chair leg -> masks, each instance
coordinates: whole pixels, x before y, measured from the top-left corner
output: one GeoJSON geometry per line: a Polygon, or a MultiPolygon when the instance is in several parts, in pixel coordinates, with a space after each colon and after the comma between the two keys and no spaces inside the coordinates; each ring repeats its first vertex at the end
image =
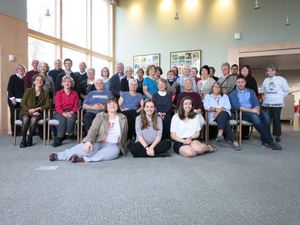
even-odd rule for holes
{"type": "Polygon", "coordinates": [[[48,129],[47,136],[47,142],[49,147],[50,143],[50,127],[49,122],[48,120],[48,124],[47,129],[48,127],[47,131],[48,129]]]}
{"type": "Polygon", "coordinates": [[[16,124],[14,122],[14,147],[16,144],[16,124]]]}
{"type": "Polygon", "coordinates": [[[250,141],[254,140],[253,139],[253,126],[250,126],[250,141]]]}
{"type": "Polygon", "coordinates": [[[242,125],[240,122],[239,129],[239,144],[241,147],[242,139],[242,125]]]}
{"type": "Polygon", "coordinates": [[[77,127],[77,144],[79,144],[80,139],[80,135],[79,137],[80,133],[79,126],[79,122],[78,120],[77,127]]]}

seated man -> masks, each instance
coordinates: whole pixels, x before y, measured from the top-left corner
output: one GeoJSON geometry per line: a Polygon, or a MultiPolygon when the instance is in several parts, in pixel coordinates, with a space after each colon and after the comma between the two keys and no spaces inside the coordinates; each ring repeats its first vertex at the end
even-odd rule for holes
{"type": "Polygon", "coordinates": [[[86,132],[88,132],[97,113],[102,112],[104,108],[106,100],[111,97],[112,97],[112,93],[109,91],[104,90],[105,85],[103,80],[99,78],[95,81],[95,86],[96,90],[89,92],[89,93],[84,100],[83,105],[83,109],[87,110],[86,111],[85,116],[84,114],[83,121],[84,127],[86,132]]]}
{"type": "Polygon", "coordinates": [[[260,105],[257,99],[254,91],[245,87],[246,81],[245,77],[239,74],[236,79],[236,84],[237,88],[230,95],[230,99],[232,104],[234,108],[242,111],[242,119],[249,122],[253,123],[256,130],[261,134],[262,146],[264,148],[269,148],[273,150],[281,150],[282,146],[277,143],[275,143],[271,136],[270,131],[270,118],[267,112],[263,111],[260,111],[260,105]]]}

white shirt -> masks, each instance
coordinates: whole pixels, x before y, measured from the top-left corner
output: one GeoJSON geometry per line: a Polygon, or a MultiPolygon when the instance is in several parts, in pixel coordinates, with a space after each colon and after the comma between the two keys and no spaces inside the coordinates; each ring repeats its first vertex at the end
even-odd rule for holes
{"type": "Polygon", "coordinates": [[[117,143],[119,142],[120,134],[120,128],[119,117],[117,117],[117,118],[113,120],[109,118],[109,124],[108,133],[103,143],[117,143]]]}
{"type": "Polygon", "coordinates": [[[199,117],[197,116],[194,117],[194,119],[189,119],[187,123],[185,123],[179,118],[178,113],[172,117],[171,126],[170,132],[175,132],[178,137],[182,138],[186,138],[190,137],[196,133],[196,131],[200,131],[200,124],[199,117]]]}

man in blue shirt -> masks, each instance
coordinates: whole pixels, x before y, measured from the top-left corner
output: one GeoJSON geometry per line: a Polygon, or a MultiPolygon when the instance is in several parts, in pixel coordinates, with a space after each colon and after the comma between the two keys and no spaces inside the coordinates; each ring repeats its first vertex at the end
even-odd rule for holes
{"type": "Polygon", "coordinates": [[[230,99],[232,104],[234,108],[242,111],[242,119],[249,122],[253,123],[253,124],[256,129],[261,135],[262,147],[267,148],[274,150],[281,150],[282,146],[277,143],[275,143],[270,133],[270,118],[267,112],[260,110],[260,105],[257,99],[254,91],[245,87],[246,81],[245,76],[239,75],[236,79],[236,89],[230,95],[230,99]]]}
{"type": "Polygon", "coordinates": [[[94,91],[89,92],[89,93],[84,100],[83,105],[83,109],[87,110],[86,111],[85,116],[84,114],[83,121],[84,127],[86,132],[88,132],[97,113],[103,112],[104,107],[105,103],[108,98],[112,97],[112,93],[109,91],[104,90],[105,85],[103,80],[99,78],[95,81],[95,86],[96,90],[94,91]]]}

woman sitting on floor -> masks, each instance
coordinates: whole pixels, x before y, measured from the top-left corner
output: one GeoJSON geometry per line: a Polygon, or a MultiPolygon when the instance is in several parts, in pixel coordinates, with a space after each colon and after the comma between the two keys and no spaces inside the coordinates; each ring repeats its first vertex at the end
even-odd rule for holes
{"type": "Polygon", "coordinates": [[[185,157],[194,157],[198,155],[202,154],[206,152],[214,152],[217,150],[214,146],[209,143],[207,144],[203,144],[198,141],[198,138],[200,134],[200,123],[199,118],[194,111],[193,102],[191,97],[187,96],[182,99],[182,100],[177,114],[174,115],[171,122],[171,137],[174,141],[173,149],[175,153],[179,154],[185,157]]]}
{"type": "Polygon", "coordinates": [[[121,110],[121,113],[125,115],[127,117],[128,123],[128,134],[127,136],[128,140],[128,144],[130,143],[132,138],[135,133],[135,122],[136,118],[139,114],[142,111],[144,102],[143,97],[141,94],[136,92],[138,85],[138,81],[135,79],[131,79],[129,82],[129,92],[123,92],[120,97],[118,102],[121,110]]]}
{"type": "Polygon", "coordinates": [[[134,157],[148,157],[146,156],[155,157],[168,157],[171,155],[167,152],[171,146],[171,142],[166,140],[161,140],[162,134],[162,120],[157,114],[156,109],[156,105],[154,101],[150,99],[148,99],[144,102],[142,114],[136,118],[136,124],[135,124],[137,139],[135,143],[131,143],[129,147],[130,151],[134,157]]]}
{"type": "Polygon", "coordinates": [[[82,143],[75,146],[62,152],[56,153],[52,153],[49,157],[50,161],[60,160],[64,160],[66,161],[71,159],[72,162],[90,162],[95,161],[110,160],[114,159],[118,157],[121,151],[123,155],[127,155],[127,128],[128,126],[126,116],[120,113],[120,109],[116,99],[113,96],[106,101],[103,113],[98,113],[94,120],[92,125],[87,135],[83,140],[82,143]]]}
{"type": "Polygon", "coordinates": [[[204,108],[209,111],[209,121],[213,121],[217,122],[217,128],[218,132],[217,136],[216,141],[219,142],[224,140],[223,133],[224,132],[232,143],[233,143],[234,149],[235,150],[241,150],[241,148],[235,138],[232,131],[229,121],[231,118],[231,111],[230,113],[231,107],[230,100],[226,94],[223,94],[221,85],[219,82],[215,82],[210,93],[205,96],[204,103],[204,108]]]}
{"type": "Polygon", "coordinates": [[[20,144],[20,148],[23,148],[27,146],[32,146],[32,137],[35,132],[38,120],[42,118],[43,114],[42,113],[43,109],[50,109],[50,103],[49,92],[44,90],[43,86],[45,82],[45,78],[41,74],[33,76],[33,81],[34,87],[27,89],[24,94],[21,103],[20,120],[22,120],[22,128],[23,138],[20,144]],[[30,128],[30,133],[26,143],[26,135],[29,126],[30,128]]]}

